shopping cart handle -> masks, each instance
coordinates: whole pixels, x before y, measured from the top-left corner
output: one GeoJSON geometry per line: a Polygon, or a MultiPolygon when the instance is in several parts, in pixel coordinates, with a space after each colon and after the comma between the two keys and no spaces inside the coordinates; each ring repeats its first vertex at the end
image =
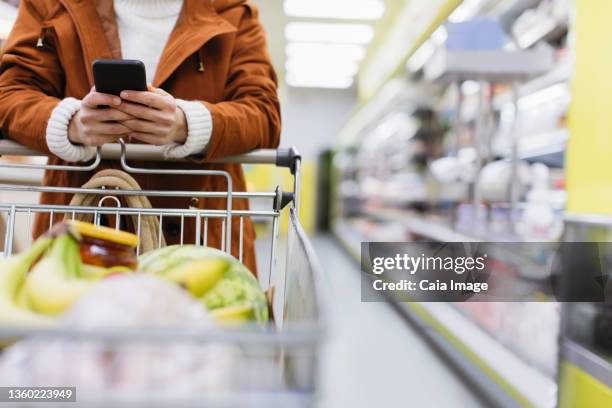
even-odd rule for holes
{"type": "Polygon", "coordinates": [[[288,148],[283,148],[276,150],[276,166],[281,167],[289,168],[294,175],[296,171],[296,165],[299,160],[301,160],[301,156],[295,147],[288,148]]]}
{"type": "MultiPolygon", "coordinates": [[[[288,168],[295,172],[296,162],[300,159],[300,155],[294,147],[286,149],[263,149],[257,150],[241,155],[228,157],[211,161],[211,163],[230,163],[253,164],[272,164],[282,167],[288,168]]],[[[189,161],[185,159],[175,160],[169,160],[164,157],[161,148],[156,146],[140,144],[126,144],[126,159],[130,160],[151,161],[171,161],[186,162],[189,161]]],[[[17,156],[36,157],[45,156],[40,152],[29,148],[10,140],[4,139],[0,141],[0,156],[17,156]]],[[[101,149],[101,158],[104,160],[119,160],[121,157],[121,148],[120,144],[106,144],[101,149]]]]}

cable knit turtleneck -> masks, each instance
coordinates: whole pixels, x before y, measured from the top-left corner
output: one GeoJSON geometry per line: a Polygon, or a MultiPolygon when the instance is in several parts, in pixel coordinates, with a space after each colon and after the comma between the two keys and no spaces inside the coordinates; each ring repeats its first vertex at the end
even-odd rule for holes
{"type": "Polygon", "coordinates": [[[152,82],[159,60],[169,36],[175,24],[182,7],[183,0],[114,0],[115,11],[121,44],[123,58],[140,60],[144,62],[147,72],[147,82],[152,82]]]}
{"type": "MultiPolygon", "coordinates": [[[[161,56],[182,8],[183,0],[114,0],[114,5],[123,58],[140,60],[145,64],[148,84],[152,82],[161,56]]],[[[67,161],[83,161],[91,159],[95,154],[95,148],[91,147],[72,145],[68,138],[69,122],[80,107],[80,101],[73,98],[65,98],[54,110],[49,120],[47,131],[47,143],[52,153],[67,161]]],[[[176,158],[185,157],[202,152],[206,147],[211,137],[213,124],[211,114],[202,102],[177,99],[177,105],[185,114],[188,127],[188,136],[185,144],[172,144],[163,147],[166,156],[176,158]]]]}

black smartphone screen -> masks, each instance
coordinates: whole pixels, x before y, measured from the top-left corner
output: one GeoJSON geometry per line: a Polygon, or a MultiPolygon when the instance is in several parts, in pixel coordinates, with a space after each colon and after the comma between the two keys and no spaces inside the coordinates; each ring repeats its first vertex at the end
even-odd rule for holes
{"type": "Polygon", "coordinates": [[[105,59],[94,61],[92,66],[95,86],[97,92],[120,96],[120,93],[125,90],[142,91],[147,91],[146,72],[143,62],[136,60],[125,60],[105,59]]]}

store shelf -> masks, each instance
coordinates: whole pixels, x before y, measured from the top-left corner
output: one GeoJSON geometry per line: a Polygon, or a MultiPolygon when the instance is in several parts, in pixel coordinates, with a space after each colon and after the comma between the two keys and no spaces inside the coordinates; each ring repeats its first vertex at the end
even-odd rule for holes
{"type": "Polygon", "coordinates": [[[411,234],[419,237],[437,242],[522,242],[520,237],[509,232],[504,233],[492,231],[486,231],[476,228],[468,233],[454,228],[440,218],[428,217],[422,216],[415,213],[401,210],[384,209],[377,213],[363,214],[366,216],[376,220],[401,225],[411,234]]]}
{"type": "Polygon", "coordinates": [[[596,214],[585,214],[567,213],[564,218],[566,222],[578,225],[591,226],[595,226],[611,228],[612,226],[612,216],[608,215],[596,214]]]}
{"type": "MultiPolygon", "coordinates": [[[[522,137],[519,141],[518,154],[519,159],[529,162],[537,162],[542,163],[554,168],[563,168],[565,163],[565,154],[570,135],[568,129],[563,128],[554,130],[550,132],[541,133],[536,135],[522,137]]],[[[511,158],[511,152],[505,152],[503,156],[506,158],[511,158]]]]}
{"type": "MultiPolygon", "coordinates": [[[[569,58],[565,58],[549,71],[542,75],[533,79],[518,87],[518,97],[524,97],[532,94],[560,83],[565,83],[569,81],[574,69],[574,62],[569,58]]],[[[507,91],[494,97],[493,102],[494,108],[499,109],[504,105],[513,102],[512,90],[507,91]]]]}
{"type": "Polygon", "coordinates": [[[440,222],[431,221],[423,218],[412,217],[406,221],[406,226],[412,234],[436,241],[443,242],[478,242],[483,240],[457,232],[440,222]]]}
{"type": "Polygon", "coordinates": [[[536,138],[546,142],[541,145],[520,150],[519,158],[531,162],[539,162],[555,168],[563,168],[565,163],[565,153],[569,139],[569,130],[563,129],[548,134],[536,136],[536,138]]]}
{"type": "Polygon", "coordinates": [[[552,51],[546,50],[514,51],[494,50],[490,51],[476,50],[450,50],[440,49],[425,66],[425,74],[427,79],[438,82],[449,83],[461,80],[480,80],[495,83],[509,83],[526,80],[549,71],[552,67],[554,62],[552,51]]]}
{"type": "Polygon", "coordinates": [[[483,240],[471,236],[454,231],[450,226],[446,225],[440,220],[431,220],[410,212],[399,210],[386,209],[374,214],[366,214],[370,217],[379,221],[388,222],[402,225],[409,233],[437,242],[478,242],[483,240]]]}
{"type": "Polygon", "coordinates": [[[565,360],[573,364],[597,380],[611,388],[612,388],[612,362],[609,361],[597,355],[591,351],[577,343],[567,339],[563,342],[562,349],[562,355],[565,360]]]}
{"type": "Polygon", "coordinates": [[[343,197],[341,198],[356,199],[366,202],[372,202],[391,207],[398,207],[414,205],[425,204],[427,203],[427,197],[415,198],[414,195],[394,192],[386,192],[378,194],[359,194],[343,195],[343,197]]]}
{"type": "Polygon", "coordinates": [[[516,41],[520,47],[525,49],[530,47],[541,41],[558,38],[567,32],[568,27],[566,21],[558,21],[551,17],[549,17],[540,21],[517,35],[516,41]]]}

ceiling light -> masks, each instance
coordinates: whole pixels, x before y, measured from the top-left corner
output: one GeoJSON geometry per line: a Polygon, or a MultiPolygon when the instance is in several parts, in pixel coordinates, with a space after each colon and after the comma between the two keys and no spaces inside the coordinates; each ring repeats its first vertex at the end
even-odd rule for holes
{"type": "Polygon", "coordinates": [[[293,73],[289,73],[286,77],[287,84],[292,87],[315,88],[344,89],[350,88],[354,82],[354,78],[349,76],[350,77],[336,76],[338,77],[328,76],[320,76],[300,75],[293,73]]]}
{"type": "Polygon", "coordinates": [[[292,17],[324,18],[341,19],[366,20],[376,20],[382,17],[385,11],[385,3],[380,0],[337,0],[333,1],[325,0],[285,0],[284,5],[285,14],[292,17]]]}
{"type": "Polygon", "coordinates": [[[315,23],[293,22],[287,25],[285,29],[285,35],[288,41],[305,42],[319,42],[332,43],[355,44],[367,44],[371,42],[374,36],[374,31],[371,26],[363,24],[337,24],[315,23]]]}
{"type": "Polygon", "coordinates": [[[308,59],[304,60],[296,58],[290,58],[286,64],[286,69],[288,72],[299,73],[307,73],[324,77],[328,75],[333,76],[355,76],[360,68],[356,62],[342,60],[328,60],[324,61],[308,59]]]}
{"type": "Polygon", "coordinates": [[[360,61],[366,56],[366,50],[364,46],[353,44],[336,44],[314,43],[297,43],[293,42],[288,44],[286,48],[286,54],[288,58],[306,58],[322,60],[329,58],[336,58],[353,61],[360,61]]]}

